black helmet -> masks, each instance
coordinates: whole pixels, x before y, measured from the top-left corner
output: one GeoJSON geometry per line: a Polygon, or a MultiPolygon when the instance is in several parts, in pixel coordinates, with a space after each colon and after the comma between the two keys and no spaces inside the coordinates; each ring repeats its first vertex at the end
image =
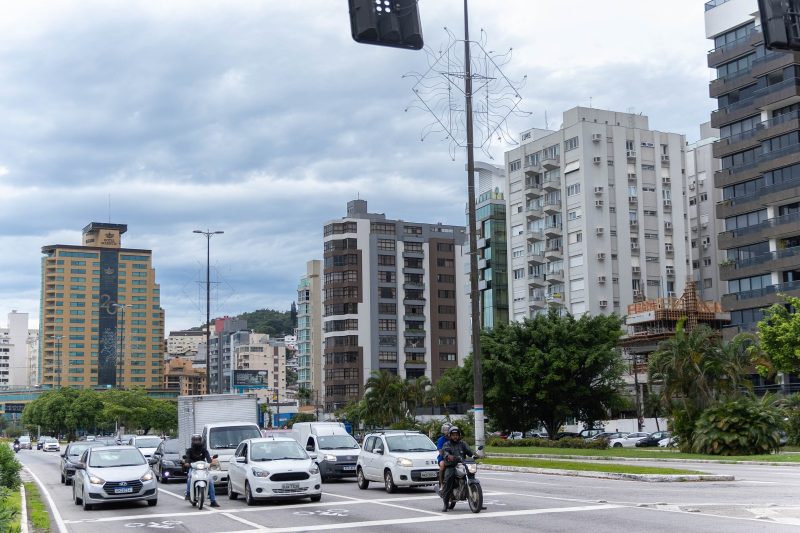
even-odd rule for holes
{"type": "Polygon", "coordinates": [[[449,431],[448,434],[448,435],[457,434],[460,436],[461,434],[460,429],[456,426],[451,426],[449,431]]]}
{"type": "Polygon", "coordinates": [[[203,441],[203,437],[199,434],[194,434],[192,435],[191,436],[191,444],[193,445],[195,444],[202,445],[203,441]]]}

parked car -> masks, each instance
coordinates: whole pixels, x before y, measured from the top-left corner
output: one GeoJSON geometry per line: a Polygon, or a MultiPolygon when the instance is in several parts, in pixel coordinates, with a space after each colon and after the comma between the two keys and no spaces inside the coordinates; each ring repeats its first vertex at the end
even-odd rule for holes
{"type": "Polygon", "coordinates": [[[20,449],[26,449],[30,450],[32,449],[32,445],[30,436],[26,435],[24,435],[19,437],[19,441],[20,449]]]}
{"type": "Polygon", "coordinates": [[[672,436],[660,440],[658,443],[658,446],[664,448],[671,447],[675,447],[678,445],[677,438],[678,437],[672,436]]]}
{"type": "Polygon", "coordinates": [[[365,438],[365,443],[359,455],[357,465],[357,481],[360,489],[367,489],[371,481],[382,482],[387,493],[394,493],[398,486],[427,486],[438,484],[438,475],[437,450],[435,444],[425,435],[418,432],[400,430],[368,434],[365,438]]]}
{"type": "Polygon", "coordinates": [[[658,446],[659,442],[664,439],[671,437],[671,431],[658,431],[652,433],[645,438],[638,441],[635,445],[637,447],[653,447],[658,446]]]}
{"type": "Polygon", "coordinates": [[[76,464],[79,463],[84,451],[90,447],[102,445],[100,443],[89,441],[70,442],[61,455],[60,468],[60,478],[61,484],[70,485],[76,470],[76,464]]]}
{"type": "Polygon", "coordinates": [[[90,510],[97,504],[119,501],[147,501],[149,506],[156,506],[158,498],[157,484],[151,468],[138,448],[131,446],[99,446],[86,448],[73,476],[73,500],[76,505],[82,504],[84,510],[90,510]]]}
{"type": "Polygon", "coordinates": [[[512,432],[508,437],[508,440],[521,440],[523,437],[523,432],[515,431],[516,432],[512,432]]]}
{"type": "Polygon", "coordinates": [[[595,435],[586,440],[598,440],[602,439],[608,441],[619,438],[623,437],[628,434],[625,432],[603,432],[595,435]]]}
{"type": "Polygon", "coordinates": [[[37,440],[36,445],[36,449],[38,450],[42,450],[44,442],[50,437],[44,436],[40,436],[37,440]]]}
{"type": "Polygon", "coordinates": [[[649,434],[645,432],[636,432],[627,434],[623,437],[612,439],[609,442],[609,447],[614,448],[618,448],[622,447],[627,448],[631,448],[635,447],[636,443],[640,440],[649,436],[649,434]]]}
{"type": "Polygon", "coordinates": [[[237,499],[239,495],[243,495],[248,505],[252,505],[258,500],[272,500],[308,498],[315,502],[320,501],[322,496],[322,481],[319,468],[312,457],[293,438],[283,437],[246,439],[239,444],[228,467],[227,491],[230,499],[237,499]]]}
{"type": "Polygon", "coordinates": [[[579,432],[579,437],[585,439],[589,439],[596,435],[600,434],[604,432],[604,428],[593,428],[589,429],[584,429],[579,432]]]}
{"type": "Polygon", "coordinates": [[[525,437],[528,438],[532,438],[547,439],[548,435],[546,431],[529,431],[525,433],[525,437]]]}
{"type": "Polygon", "coordinates": [[[166,484],[173,480],[186,479],[187,475],[182,466],[182,457],[185,451],[181,446],[180,441],[174,439],[161,441],[161,443],[155,451],[150,462],[157,479],[159,481],[166,484]]]}
{"type": "Polygon", "coordinates": [[[133,436],[126,444],[137,447],[141,451],[145,458],[149,460],[162,441],[161,437],[153,436],[133,436]]]}
{"type": "Polygon", "coordinates": [[[46,452],[51,451],[60,452],[61,448],[60,447],[59,441],[52,437],[47,437],[44,441],[42,445],[42,451],[46,452]]]}
{"type": "Polygon", "coordinates": [[[565,438],[579,438],[581,437],[580,433],[574,432],[560,432],[556,434],[556,439],[554,440],[559,440],[565,438]]]}

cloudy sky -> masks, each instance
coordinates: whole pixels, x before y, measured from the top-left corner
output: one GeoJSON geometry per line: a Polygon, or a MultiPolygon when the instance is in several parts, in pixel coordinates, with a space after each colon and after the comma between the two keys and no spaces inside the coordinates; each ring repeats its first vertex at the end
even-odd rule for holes
{"type": "MultiPolygon", "coordinates": [[[[213,313],[220,316],[266,307],[288,309],[307,260],[322,256],[322,224],[343,215],[347,201],[358,196],[369,201],[370,210],[406,220],[463,224],[466,197],[463,153],[452,159],[440,135],[419,139],[431,117],[406,106],[413,101],[412,80],[401,75],[428,68],[425,53],[355,44],[350,37],[347,0],[151,0],[120,2],[80,0],[30,0],[4,3],[0,20],[0,326],[11,308],[30,313],[33,328],[38,320],[41,245],[80,243],[80,229],[93,220],[129,224],[123,246],[152,249],[169,330],[198,325],[206,313],[198,281],[205,278],[205,238],[191,233],[194,228],[226,231],[212,240],[212,277],[217,280],[213,313]]],[[[534,127],[559,127],[561,112],[577,105],[645,113],[654,129],[681,133],[696,141],[699,124],[709,118],[707,50],[712,47],[703,35],[703,1],[673,0],[668,4],[628,0],[594,1],[471,0],[472,37],[484,28],[491,51],[513,48],[513,60],[503,70],[514,81],[527,77],[522,104],[532,115],[509,120],[511,133],[534,127]]],[[[436,49],[447,42],[446,27],[462,36],[462,3],[457,0],[419,0],[425,41],[436,49]]],[[[492,154],[501,162],[504,146],[496,145],[492,154]]]]}

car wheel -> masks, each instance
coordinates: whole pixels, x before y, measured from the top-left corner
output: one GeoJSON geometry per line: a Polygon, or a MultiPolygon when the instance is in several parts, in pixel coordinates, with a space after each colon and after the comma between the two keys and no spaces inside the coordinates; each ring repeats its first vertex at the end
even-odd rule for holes
{"type": "Polygon", "coordinates": [[[369,485],[369,481],[365,477],[362,468],[358,468],[357,473],[357,484],[358,488],[364,490],[368,489],[369,485]]]}
{"type": "Polygon", "coordinates": [[[318,495],[314,495],[310,496],[310,501],[313,502],[317,502],[321,501],[322,495],[320,494],[316,494],[318,495]]]}
{"type": "Polygon", "coordinates": [[[396,492],[397,487],[394,483],[393,478],[391,471],[387,469],[384,474],[385,489],[387,493],[391,494],[396,492]]]}
{"type": "Polygon", "coordinates": [[[253,496],[250,486],[248,482],[246,482],[245,487],[245,500],[247,505],[250,506],[254,505],[256,502],[253,496]]]}
{"type": "Polygon", "coordinates": [[[67,484],[67,481],[63,473],[63,471],[60,476],[60,479],[62,484],[67,484]]]}
{"type": "Polygon", "coordinates": [[[72,489],[73,495],[73,501],[75,505],[80,505],[82,502],[80,498],[78,498],[76,489],[74,483],[73,485],[73,491],[72,489]]]}
{"type": "Polygon", "coordinates": [[[232,482],[229,476],[228,481],[227,488],[228,496],[230,500],[234,500],[238,499],[238,495],[237,493],[233,491],[232,482]]]}
{"type": "Polygon", "coordinates": [[[622,444],[618,442],[613,444],[613,448],[621,448],[622,446],[622,444]]]}
{"type": "Polygon", "coordinates": [[[82,498],[82,506],[84,511],[90,511],[93,509],[93,505],[88,503],[85,498],[82,498]]]}
{"type": "Polygon", "coordinates": [[[157,499],[152,499],[154,500],[148,500],[147,502],[148,506],[153,507],[157,505],[157,499]]]}

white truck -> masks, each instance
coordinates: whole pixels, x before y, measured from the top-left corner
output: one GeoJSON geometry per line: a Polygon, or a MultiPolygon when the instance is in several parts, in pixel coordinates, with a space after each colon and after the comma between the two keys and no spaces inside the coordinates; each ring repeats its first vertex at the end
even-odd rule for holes
{"type": "Polygon", "coordinates": [[[347,432],[343,423],[337,422],[302,422],[293,424],[292,437],[311,454],[315,454],[320,473],[323,481],[334,478],[356,477],[356,465],[360,451],[360,447],[354,438],[347,432]]]}
{"type": "Polygon", "coordinates": [[[202,434],[206,448],[211,456],[219,456],[219,470],[210,470],[211,478],[216,486],[227,487],[227,476],[228,464],[235,450],[244,439],[259,438],[261,434],[258,424],[258,407],[255,395],[249,394],[217,394],[211,395],[178,396],[178,437],[182,451],[189,448],[192,434],[202,434]]]}

